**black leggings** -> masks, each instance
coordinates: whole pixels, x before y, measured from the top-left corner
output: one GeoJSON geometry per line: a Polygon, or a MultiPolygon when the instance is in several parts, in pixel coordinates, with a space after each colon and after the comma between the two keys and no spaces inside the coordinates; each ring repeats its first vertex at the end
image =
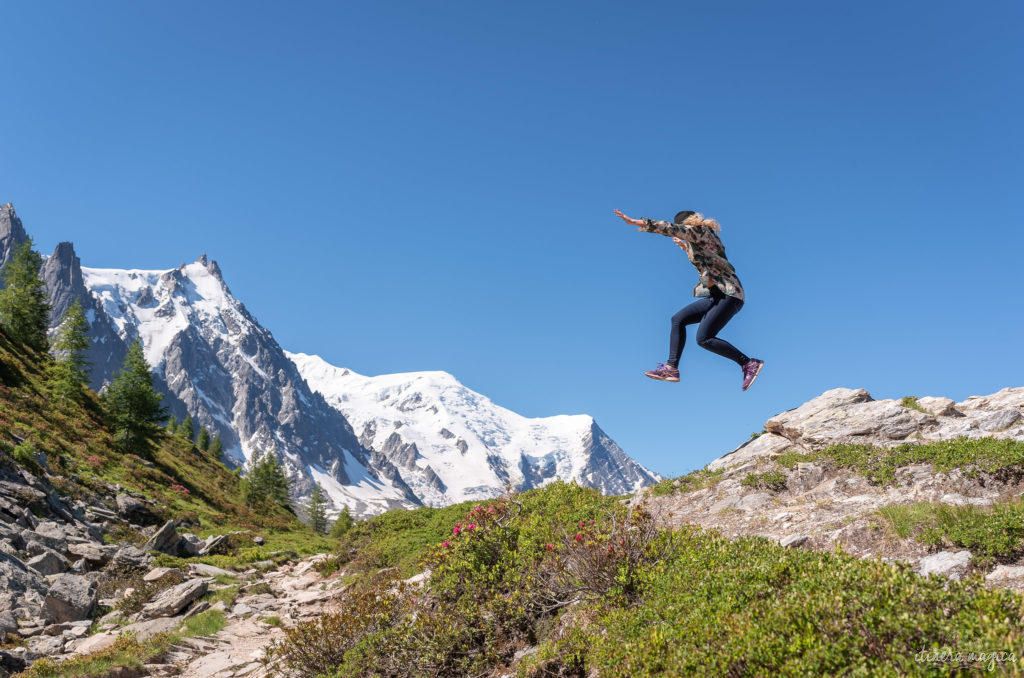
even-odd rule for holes
{"type": "Polygon", "coordinates": [[[734,361],[743,367],[750,359],[728,342],[716,336],[726,324],[744,306],[744,301],[737,298],[724,295],[718,290],[713,288],[710,297],[701,298],[680,310],[671,318],[671,333],[670,352],[667,364],[677,369],[686,338],[685,326],[700,322],[696,336],[697,345],[734,361]]]}

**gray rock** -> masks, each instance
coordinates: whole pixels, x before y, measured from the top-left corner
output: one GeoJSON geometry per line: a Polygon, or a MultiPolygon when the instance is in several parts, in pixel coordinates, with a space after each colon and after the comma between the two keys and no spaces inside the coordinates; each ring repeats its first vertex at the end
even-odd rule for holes
{"type": "Polygon", "coordinates": [[[903,441],[916,432],[935,423],[934,416],[904,407],[900,402],[893,400],[876,401],[863,389],[836,388],[828,391],[795,409],[768,419],[764,429],[814,450],[836,443],[858,443],[884,446],[903,441]]]}
{"type": "Polygon", "coordinates": [[[188,557],[199,555],[200,549],[205,542],[192,533],[185,533],[181,535],[181,540],[179,543],[179,547],[183,554],[188,557]]]}
{"type": "Polygon", "coordinates": [[[121,633],[134,633],[137,640],[144,640],[159,633],[165,633],[177,630],[182,624],[182,617],[163,617],[134,623],[121,629],[121,633]]]}
{"type": "Polygon", "coordinates": [[[69,537],[68,533],[64,526],[55,521],[41,521],[27,538],[27,540],[34,540],[40,542],[46,546],[62,554],[67,552],[69,537]]]}
{"type": "Polygon", "coordinates": [[[771,502],[773,498],[773,494],[761,492],[749,494],[743,497],[735,507],[748,512],[758,510],[771,502]]]}
{"type": "Polygon", "coordinates": [[[28,640],[27,646],[31,651],[40,655],[47,656],[59,654],[63,651],[66,640],[62,635],[54,636],[39,635],[28,640]]]}
{"type": "Polygon", "coordinates": [[[242,616],[247,614],[251,614],[254,610],[249,606],[244,603],[236,603],[232,609],[231,614],[235,616],[242,616]]]}
{"type": "Polygon", "coordinates": [[[206,539],[204,544],[199,550],[199,555],[203,556],[215,554],[226,548],[228,541],[228,535],[212,535],[206,539]]]}
{"type": "Polygon", "coordinates": [[[149,571],[147,574],[143,576],[143,581],[150,582],[158,580],[170,574],[174,573],[181,574],[180,568],[158,567],[149,571]]]}
{"type": "Polygon", "coordinates": [[[141,569],[148,568],[153,559],[150,555],[139,549],[131,545],[124,545],[118,549],[113,558],[113,561],[118,564],[131,566],[141,569]]]}
{"type": "Polygon", "coordinates": [[[7,633],[15,633],[18,629],[18,625],[12,613],[7,610],[2,610],[0,613],[0,637],[7,633]]]}
{"type": "Polygon", "coordinates": [[[985,416],[977,420],[977,424],[980,429],[987,432],[993,432],[1002,431],[1009,428],[1021,419],[1021,412],[1015,409],[1005,409],[985,416]]]}
{"type": "Polygon", "coordinates": [[[1024,566],[1019,566],[999,565],[991,572],[986,577],[986,582],[991,585],[1014,589],[1020,591],[1024,588],[1024,566]]]}
{"type": "Polygon", "coordinates": [[[68,554],[73,557],[77,557],[86,561],[90,566],[95,567],[101,566],[110,560],[116,551],[112,547],[90,542],[71,544],[68,548],[68,554]]]}
{"type": "Polygon", "coordinates": [[[55,623],[81,620],[86,619],[94,607],[97,597],[95,583],[84,577],[70,574],[61,574],[53,581],[43,603],[43,616],[47,621],[55,623]]]}
{"type": "Polygon", "coordinates": [[[25,562],[26,566],[35,570],[45,576],[57,574],[67,571],[70,566],[69,561],[53,550],[47,549],[46,551],[25,562]]]}
{"type": "Polygon", "coordinates": [[[236,576],[232,572],[210,565],[202,563],[189,563],[189,574],[195,576],[213,577],[221,575],[230,576],[236,576]]]}
{"type": "Polygon", "coordinates": [[[937,416],[950,416],[956,414],[955,404],[953,400],[949,398],[941,397],[925,396],[917,399],[917,404],[928,413],[937,416]]]}
{"type": "Polygon", "coordinates": [[[179,547],[180,537],[176,529],[174,521],[167,521],[143,546],[143,550],[150,551],[156,551],[170,555],[177,556],[179,553],[179,547]]]}
{"type": "Polygon", "coordinates": [[[781,436],[770,433],[765,433],[744,443],[734,450],[711,462],[707,466],[708,470],[716,470],[733,467],[752,461],[764,459],[772,459],[793,445],[789,440],[781,436]]]}
{"type": "Polygon", "coordinates": [[[208,585],[205,579],[192,579],[170,588],[160,593],[149,603],[143,609],[142,614],[147,617],[166,617],[176,615],[188,605],[206,593],[208,585]]]}
{"type": "Polygon", "coordinates": [[[972,559],[972,554],[966,550],[956,552],[944,551],[921,559],[919,563],[919,573],[923,576],[934,574],[945,575],[952,579],[960,579],[965,572],[972,559]]]}
{"type": "Polygon", "coordinates": [[[787,548],[795,548],[803,546],[809,541],[809,537],[806,535],[790,535],[780,540],[780,545],[787,548]]]}
{"type": "Polygon", "coordinates": [[[0,594],[7,594],[18,599],[28,596],[41,599],[47,588],[46,580],[36,571],[27,567],[25,563],[15,556],[0,551],[0,594]]]}

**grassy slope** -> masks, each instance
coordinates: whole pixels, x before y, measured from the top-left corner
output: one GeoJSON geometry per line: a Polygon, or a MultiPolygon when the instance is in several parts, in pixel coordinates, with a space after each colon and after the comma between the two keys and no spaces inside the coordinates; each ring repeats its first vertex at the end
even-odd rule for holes
{"type": "MultiPolygon", "coordinates": [[[[247,528],[268,538],[266,547],[252,551],[250,560],[258,560],[263,553],[286,547],[304,554],[331,549],[332,542],[315,536],[287,510],[277,506],[250,509],[241,499],[239,478],[222,463],[197,449],[190,441],[163,434],[156,439],[151,460],[119,452],[113,445],[112,434],[96,395],[90,391],[83,403],[51,401],[45,389],[45,356],[14,345],[0,332],[0,452],[34,471],[31,456],[24,453],[28,446],[45,453],[55,488],[65,496],[108,495],[107,483],[117,483],[156,502],[155,511],[165,518],[187,519],[200,524],[199,535],[247,528]]],[[[117,537],[131,539],[133,535],[118,533],[117,537]]]]}

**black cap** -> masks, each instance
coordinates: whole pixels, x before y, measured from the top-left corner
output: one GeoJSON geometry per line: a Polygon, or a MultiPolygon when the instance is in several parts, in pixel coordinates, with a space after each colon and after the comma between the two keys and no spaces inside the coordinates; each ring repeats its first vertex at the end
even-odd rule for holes
{"type": "Polygon", "coordinates": [[[693,211],[685,210],[677,213],[674,218],[674,224],[682,224],[687,218],[696,213],[693,211]]]}

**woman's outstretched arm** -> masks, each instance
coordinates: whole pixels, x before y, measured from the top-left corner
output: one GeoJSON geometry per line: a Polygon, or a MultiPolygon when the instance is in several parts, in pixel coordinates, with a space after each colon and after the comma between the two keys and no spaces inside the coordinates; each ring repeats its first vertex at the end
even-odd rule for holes
{"type": "Polygon", "coordinates": [[[646,219],[635,219],[627,216],[617,209],[613,212],[627,223],[638,227],[638,231],[656,233],[672,237],[683,238],[685,233],[685,226],[674,224],[666,221],[646,219]]]}

